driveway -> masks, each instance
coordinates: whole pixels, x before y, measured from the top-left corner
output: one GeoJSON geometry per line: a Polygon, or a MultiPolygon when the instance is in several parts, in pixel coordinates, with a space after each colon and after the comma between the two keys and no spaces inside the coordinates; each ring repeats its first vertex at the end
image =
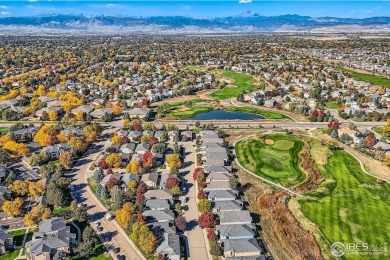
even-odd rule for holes
{"type": "Polygon", "coordinates": [[[186,187],[188,191],[186,195],[188,201],[182,205],[188,205],[188,211],[185,212],[185,217],[187,221],[188,225],[188,229],[185,233],[188,239],[189,251],[189,259],[209,259],[209,255],[206,246],[206,242],[202,230],[197,223],[198,218],[199,216],[197,208],[197,203],[196,199],[197,195],[194,181],[192,177],[192,174],[195,168],[196,157],[195,152],[194,142],[180,142],[184,149],[186,155],[184,161],[184,167],[181,169],[180,174],[186,181],[187,179],[186,187]]]}
{"type": "Polygon", "coordinates": [[[93,172],[88,169],[90,164],[97,156],[99,152],[104,151],[107,139],[109,138],[109,135],[114,129],[107,129],[103,131],[102,138],[93,144],[83,157],[78,161],[74,168],[75,169],[72,175],[72,184],[75,189],[71,192],[72,196],[79,205],[81,203],[86,204],[88,213],[93,221],[98,221],[103,230],[97,233],[103,242],[106,238],[110,241],[103,243],[107,247],[113,246],[120,249],[119,254],[125,256],[127,260],[135,260],[144,259],[144,257],[139,255],[131,240],[127,236],[114,219],[110,221],[105,218],[107,210],[94,195],[87,184],[87,178],[92,176],[93,172]]]}

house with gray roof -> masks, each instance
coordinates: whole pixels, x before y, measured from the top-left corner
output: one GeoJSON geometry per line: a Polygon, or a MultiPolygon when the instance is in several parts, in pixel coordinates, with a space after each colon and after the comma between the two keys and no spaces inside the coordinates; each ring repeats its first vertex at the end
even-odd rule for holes
{"type": "Polygon", "coordinates": [[[140,175],[132,173],[126,173],[122,175],[122,177],[121,181],[124,185],[124,187],[127,187],[127,184],[131,181],[129,180],[133,180],[133,179],[137,181],[138,183],[140,179],[140,175]]]}
{"type": "Polygon", "coordinates": [[[103,187],[105,187],[108,182],[112,179],[116,179],[116,180],[120,181],[121,177],[121,174],[119,173],[112,173],[114,174],[109,174],[105,175],[103,179],[101,180],[100,185],[103,187]]]}
{"type": "Polygon", "coordinates": [[[16,141],[27,140],[32,140],[35,135],[38,131],[39,129],[35,127],[27,127],[29,128],[24,128],[13,131],[13,136],[16,141]]]}
{"type": "Polygon", "coordinates": [[[168,190],[166,189],[157,189],[153,190],[148,190],[144,195],[146,200],[153,199],[172,199],[173,197],[172,193],[168,190]]]}
{"type": "Polygon", "coordinates": [[[167,209],[168,210],[172,207],[173,203],[173,200],[171,199],[149,199],[151,200],[147,200],[145,205],[146,207],[147,208],[151,210],[163,210],[167,209]]]}
{"type": "Polygon", "coordinates": [[[76,127],[70,126],[72,127],[68,127],[65,129],[61,130],[61,133],[64,133],[66,137],[69,137],[73,135],[80,136],[84,136],[84,133],[82,128],[80,127],[76,127]]]}
{"type": "Polygon", "coordinates": [[[71,110],[72,115],[73,114],[76,114],[78,112],[87,113],[85,114],[90,114],[95,108],[93,106],[87,105],[82,105],[78,107],[71,110]]]}
{"type": "Polygon", "coordinates": [[[119,150],[121,153],[130,154],[134,153],[136,146],[136,144],[134,143],[126,143],[121,146],[119,150]]]}
{"type": "Polygon", "coordinates": [[[204,171],[206,174],[211,173],[231,173],[232,169],[232,167],[230,166],[217,166],[212,165],[208,166],[203,166],[204,171]]]}
{"type": "Polygon", "coordinates": [[[147,173],[142,175],[141,177],[141,181],[145,183],[149,188],[157,188],[159,179],[159,173],[155,172],[150,172],[152,173],[147,173]]]}
{"type": "Polygon", "coordinates": [[[8,188],[4,186],[0,186],[0,196],[3,196],[5,198],[10,198],[11,196],[11,190],[7,189],[8,188]]]}
{"type": "Polygon", "coordinates": [[[252,218],[249,211],[247,210],[242,210],[240,211],[222,211],[215,213],[218,215],[219,219],[220,225],[225,225],[244,224],[251,224],[252,222],[252,218]]]}
{"type": "Polygon", "coordinates": [[[238,196],[238,192],[234,190],[213,190],[206,192],[207,198],[211,201],[223,201],[236,200],[237,196],[238,196]]]}
{"type": "Polygon", "coordinates": [[[232,190],[228,181],[211,181],[204,190],[206,191],[217,190],[232,190]]]}
{"type": "Polygon", "coordinates": [[[71,147],[68,144],[64,143],[59,143],[61,144],[56,144],[44,147],[43,150],[46,154],[48,158],[52,160],[54,159],[58,159],[60,154],[67,151],[72,153],[73,151],[71,147]]]}
{"type": "Polygon", "coordinates": [[[165,259],[174,260],[180,260],[180,243],[179,236],[176,234],[168,233],[164,234],[164,235],[160,244],[156,249],[156,253],[162,253],[165,257],[165,259]]]}
{"type": "Polygon", "coordinates": [[[145,216],[147,223],[156,222],[170,222],[174,221],[174,213],[170,210],[166,210],[146,210],[141,214],[144,216],[145,216]]]}
{"type": "Polygon", "coordinates": [[[142,119],[147,118],[150,116],[151,109],[147,108],[140,108],[136,107],[126,112],[129,114],[130,118],[137,118],[137,117],[142,119]]]}
{"type": "Polygon", "coordinates": [[[134,142],[135,141],[139,141],[142,135],[142,132],[138,131],[130,131],[128,134],[128,139],[129,137],[130,141],[134,142]]]}
{"type": "Polygon", "coordinates": [[[222,239],[221,242],[221,246],[223,250],[223,254],[225,258],[233,257],[241,259],[243,258],[246,259],[247,257],[260,256],[261,254],[261,249],[256,239],[254,238],[250,238],[252,239],[222,239]]]}
{"type": "Polygon", "coordinates": [[[142,143],[144,144],[139,143],[135,149],[135,153],[139,154],[143,154],[150,149],[150,145],[147,143],[142,143]]]}
{"type": "Polygon", "coordinates": [[[219,235],[220,239],[250,239],[255,237],[256,232],[256,228],[254,224],[236,224],[232,225],[217,225],[215,231],[216,229],[216,234],[219,235]]]}
{"type": "Polygon", "coordinates": [[[243,201],[238,199],[234,200],[222,201],[214,201],[211,203],[212,209],[213,212],[226,211],[238,211],[242,210],[243,205],[243,201]]]}
{"type": "Polygon", "coordinates": [[[68,254],[72,251],[72,247],[76,245],[76,234],[70,232],[70,227],[66,225],[64,219],[60,217],[54,217],[40,222],[39,227],[39,231],[33,233],[32,240],[26,243],[26,258],[29,260],[47,259],[51,259],[57,251],[61,251],[68,254]]]}
{"type": "Polygon", "coordinates": [[[4,254],[8,251],[12,249],[13,249],[13,235],[7,233],[2,231],[0,231],[0,255],[4,254]]]}
{"type": "Polygon", "coordinates": [[[215,181],[220,181],[229,182],[229,178],[233,175],[231,173],[223,172],[211,172],[207,175],[206,180],[206,182],[209,183],[215,181]]]}
{"type": "Polygon", "coordinates": [[[99,108],[101,109],[97,109],[91,112],[90,115],[94,118],[101,119],[106,113],[108,114],[112,114],[112,109],[110,108],[99,108]]]}
{"type": "Polygon", "coordinates": [[[176,234],[176,228],[174,224],[170,222],[152,222],[154,223],[149,223],[147,224],[148,228],[152,231],[154,235],[156,235],[158,244],[160,242],[161,244],[161,239],[164,235],[166,233],[176,234]]]}

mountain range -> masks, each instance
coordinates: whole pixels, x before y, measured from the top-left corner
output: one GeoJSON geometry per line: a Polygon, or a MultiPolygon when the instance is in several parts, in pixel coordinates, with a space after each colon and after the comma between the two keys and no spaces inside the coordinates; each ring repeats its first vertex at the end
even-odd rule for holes
{"type": "Polygon", "coordinates": [[[98,16],[88,17],[81,15],[73,15],[57,14],[23,17],[8,17],[0,18],[0,34],[48,34],[53,33],[88,34],[141,34],[197,34],[230,33],[250,33],[273,32],[346,32],[350,33],[357,32],[365,32],[386,33],[390,33],[390,17],[376,17],[360,19],[352,18],[323,17],[315,18],[308,16],[291,15],[271,16],[261,16],[257,14],[248,13],[244,15],[215,18],[194,18],[179,16],[163,16],[142,18],[130,17],[108,16],[98,16]]]}

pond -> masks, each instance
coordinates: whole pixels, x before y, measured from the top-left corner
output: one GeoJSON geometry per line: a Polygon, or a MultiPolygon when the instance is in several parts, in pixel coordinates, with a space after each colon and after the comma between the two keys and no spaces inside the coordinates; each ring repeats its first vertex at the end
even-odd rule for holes
{"type": "Polygon", "coordinates": [[[186,119],[191,120],[245,120],[260,119],[264,119],[264,117],[260,115],[240,112],[231,112],[224,110],[214,110],[209,112],[197,114],[196,116],[190,118],[186,118],[186,119]]]}

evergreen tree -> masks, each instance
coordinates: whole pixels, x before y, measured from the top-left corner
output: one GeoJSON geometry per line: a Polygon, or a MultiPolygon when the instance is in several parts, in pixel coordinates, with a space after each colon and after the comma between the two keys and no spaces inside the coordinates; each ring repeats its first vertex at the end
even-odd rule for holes
{"type": "Polygon", "coordinates": [[[103,178],[104,178],[103,171],[101,167],[99,167],[94,173],[93,177],[96,183],[100,183],[103,178]]]}

